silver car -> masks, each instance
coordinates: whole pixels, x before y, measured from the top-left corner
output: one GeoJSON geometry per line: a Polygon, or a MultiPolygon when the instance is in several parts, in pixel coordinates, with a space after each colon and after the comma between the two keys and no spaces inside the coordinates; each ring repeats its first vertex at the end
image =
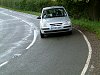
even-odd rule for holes
{"type": "Polygon", "coordinates": [[[72,24],[70,19],[64,7],[60,6],[53,6],[51,7],[47,7],[42,9],[42,11],[41,16],[36,19],[40,19],[40,32],[41,38],[44,38],[44,34],[45,35],[53,33],[57,33],[66,32],[72,33],[72,24]]]}

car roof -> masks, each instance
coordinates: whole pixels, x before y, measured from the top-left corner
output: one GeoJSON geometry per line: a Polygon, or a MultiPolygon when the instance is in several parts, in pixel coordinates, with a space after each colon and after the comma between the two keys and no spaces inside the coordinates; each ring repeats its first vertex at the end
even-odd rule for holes
{"type": "Polygon", "coordinates": [[[65,8],[62,6],[52,6],[50,7],[46,7],[42,9],[45,10],[55,8],[65,8]]]}

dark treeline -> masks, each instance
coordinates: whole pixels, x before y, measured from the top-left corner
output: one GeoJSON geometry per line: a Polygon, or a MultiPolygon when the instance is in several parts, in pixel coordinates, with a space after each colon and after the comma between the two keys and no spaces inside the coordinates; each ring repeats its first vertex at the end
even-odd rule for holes
{"type": "Polygon", "coordinates": [[[9,7],[11,8],[23,10],[27,11],[31,11],[40,12],[43,7],[52,6],[58,5],[59,6],[64,6],[68,12],[71,17],[78,18],[82,18],[80,17],[85,18],[87,18],[93,20],[99,20],[100,18],[100,13],[99,15],[100,7],[99,5],[100,1],[98,0],[0,0],[0,5],[3,6],[9,7]]]}
{"type": "Polygon", "coordinates": [[[40,12],[42,8],[48,6],[55,5],[56,2],[52,2],[51,0],[0,0],[0,5],[3,6],[9,7],[12,8],[24,10],[29,11],[35,11],[40,12]]]}

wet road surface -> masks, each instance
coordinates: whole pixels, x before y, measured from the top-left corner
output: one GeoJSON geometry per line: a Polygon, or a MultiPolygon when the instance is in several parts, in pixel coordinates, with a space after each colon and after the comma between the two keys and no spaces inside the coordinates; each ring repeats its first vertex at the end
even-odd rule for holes
{"type": "Polygon", "coordinates": [[[40,38],[39,31],[39,20],[36,19],[36,16],[31,15],[23,13],[13,11],[1,8],[0,9],[0,65],[0,75],[80,75],[83,68],[85,64],[88,54],[88,48],[86,43],[82,35],[77,31],[73,29],[73,33],[72,35],[62,34],[64,35],[59,34],[53,35],[43,39],[40,38]]]}

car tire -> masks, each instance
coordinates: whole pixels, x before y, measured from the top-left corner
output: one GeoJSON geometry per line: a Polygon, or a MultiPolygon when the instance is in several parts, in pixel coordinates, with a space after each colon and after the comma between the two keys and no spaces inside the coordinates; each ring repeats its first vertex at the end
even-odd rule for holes
{"type": "Polygon", "coordinates": [[[41,30],[40,33],[41,38],[44,38],[44,34],[41,33],[41,30]]]}
{"type": "Polygon", "coordinates": [[[69,35],[73,34],[72,33],[72,30],[68,32],[69,35]]]}

